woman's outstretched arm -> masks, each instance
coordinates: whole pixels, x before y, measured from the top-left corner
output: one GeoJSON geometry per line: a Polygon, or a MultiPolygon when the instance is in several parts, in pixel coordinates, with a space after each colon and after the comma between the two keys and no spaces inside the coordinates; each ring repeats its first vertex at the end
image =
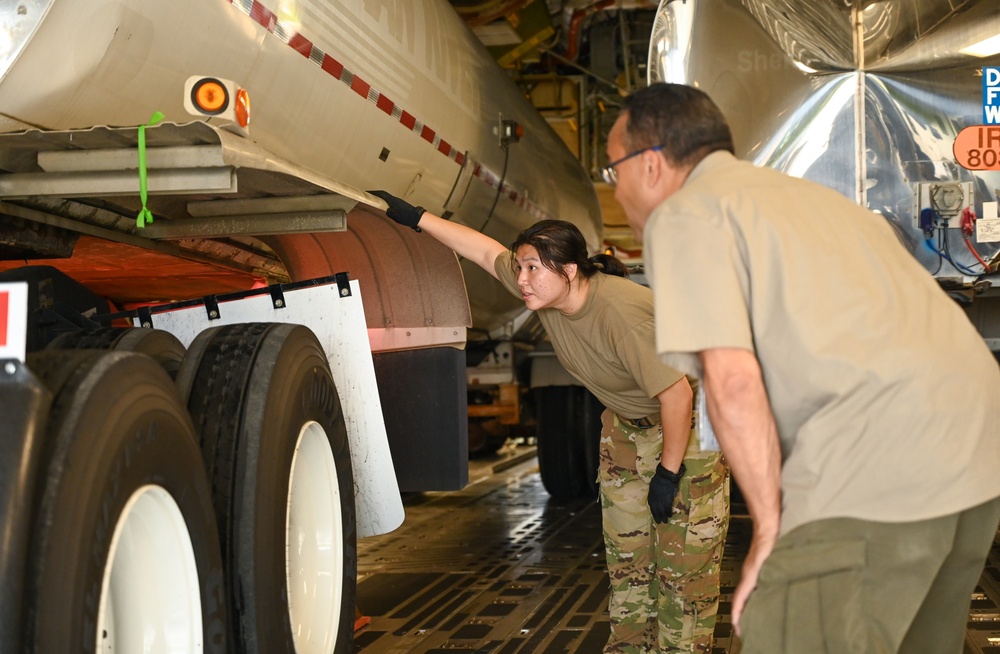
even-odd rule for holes
{"type": "Polygon", "coordinates": [[[370,191],[371,194],[384,200],[388,206],[386,213],[388,217],[401,225],[423,231],[454,251],[460,256],[473,262],[496,278],[494,263],[498,255],[507,250],[505,246],[492,238],[467,226],[452,222],[430,213],[384,191],[370,191]]]}

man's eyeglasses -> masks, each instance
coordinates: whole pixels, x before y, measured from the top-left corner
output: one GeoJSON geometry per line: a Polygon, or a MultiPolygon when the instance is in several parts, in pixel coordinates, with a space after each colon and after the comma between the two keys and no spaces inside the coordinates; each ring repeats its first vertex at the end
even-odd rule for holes
{"type": "Polygon", "coordinates": [[[659,151],[663,148],[662,144],[641,149],[631,153],[622,158],[610,163],[601,170],[601,176],[606,183],[614,187],[617,183],[617,176],[615,167],[629,159],[648,151],[659,151]]]}

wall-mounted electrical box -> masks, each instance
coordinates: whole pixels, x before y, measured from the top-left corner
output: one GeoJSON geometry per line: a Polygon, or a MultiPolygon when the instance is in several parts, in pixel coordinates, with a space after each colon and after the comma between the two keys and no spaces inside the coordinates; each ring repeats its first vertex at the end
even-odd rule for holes
{"type": "Polygon", "coordinates": [[[914,186],[914,197],[913,216],[914,226],[919,229],[925,229],[928,225],[922,224],[921,215],[926,221],[928,214],[924,211],[930,208],[933,212],[934,227],[961,228],[961,215],[963,210],[968,207],[972,207],[974,203],[973,188],[973,182],[951,182],[939,181],[919,183],[914,186]]]}

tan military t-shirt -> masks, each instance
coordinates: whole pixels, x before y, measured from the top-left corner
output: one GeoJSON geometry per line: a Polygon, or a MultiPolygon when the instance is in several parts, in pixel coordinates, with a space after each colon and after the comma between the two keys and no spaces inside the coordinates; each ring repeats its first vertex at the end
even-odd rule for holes
{"type": "MultiPolygon", "coordinates": [[[[684,374],[662,363],[656,354],[654,343],[654,324],[651,290],[625,278],[599,273],[590,278],[590,287],[586,301],[580,311],[570,317],[555,309],[541,309],[537,313],[551,341],[560,363],[607,407],[626,418],[638,418],[659,413],[660,406],[656,396],[682,378],[684,374]]],[[[508,251],[499,255],[495,261],[495,269],[501,282],[510,291],[520,297],[512,264],[513,253],[508,251]]]]}
{"type": "Polygon", "coordinates": [[[733,347],[754,351],[759,359],[779,432],[783,456],[783,533],[805,522],[838,516],[892,522],[928,519],[966,509],[1000,495],[1000,404],[997,400],[1000,378],[997,362],[967,318],[899,241],[886,220],[824,186],[800,182],[717,151],[696,166],[682,188],[653,212],[645,231],[645,260],[654,293],[656,315],[673,318],[657,321],[657,350],[662,353],[733,347]]]}

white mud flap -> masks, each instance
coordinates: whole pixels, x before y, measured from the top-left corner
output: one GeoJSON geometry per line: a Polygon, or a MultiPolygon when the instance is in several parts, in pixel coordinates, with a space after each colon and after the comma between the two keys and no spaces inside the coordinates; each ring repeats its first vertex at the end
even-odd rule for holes
{"type": "Polygon", "coordinates": [[[301,324],[313,331],[326,352],[343,408],[354,473],[358,538],[387,533],[402,525],[404,512],[389,448],[378,391],[358,280],[349,281],[350,294],[343,297],[337,283],[283,291],[283,307],[277,309],[271,296],[265,291],[260,295],[219,303],[216,318],[210,319],[205,305],[154,313],[151,317],[153,327],[173,333],[187,348],[202,329],[216,326],[252,322],[275,322],[301,324]]]}

